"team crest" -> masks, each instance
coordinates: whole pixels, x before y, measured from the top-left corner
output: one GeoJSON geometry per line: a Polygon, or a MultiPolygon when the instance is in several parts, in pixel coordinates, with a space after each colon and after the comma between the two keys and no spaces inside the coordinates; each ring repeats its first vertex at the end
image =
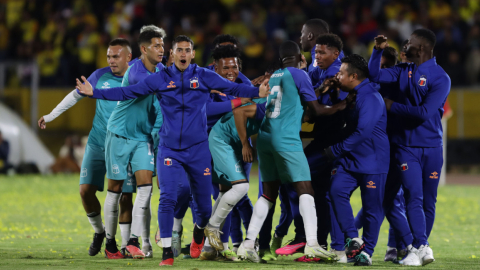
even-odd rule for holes
{"type": "Polygon", "coordinates": [[[165,158],[164,161],[164,165],[169,166],[173,165],[172,164],[172,160],[169,158],[165,158]]]}
{"type": "Polygon", "coordinates": [[[86,177],[87,175],[87,168],[83,168],[81,171],[81,177],[86,177]]]}
{"type": "Polygon", "coordinates": [[[404,163],[400,166],[402,171],[404,171],[408,170],[408,164],[406,163],[404,163]]]}
{"type": "Polygon", "coordinates": [[[112,173],[114,174],[118,174],[119,172],[119,168],[117,164],[113,164],[112,167],[112,173]]]}
{"type": "Polygon", "coordinates": [[[425,75],[422,75],[420,78],[419,82],[418,80],[418,85],[421,86],[425,86],[427,81],[427,79],[425,75]]]}
{"type": "Polygon", "coordinates": [[[331,174],[333,177],[337,172],[337,168],[333,168],[335,169],[332,169],[331,174]]]}
{"type": "Polygon", "coordinates": [[[199,86],[198,78],[196,77],[192,77],[194,78],[190,79],[190,88],[193,89],[197,89],[199,86]]]}

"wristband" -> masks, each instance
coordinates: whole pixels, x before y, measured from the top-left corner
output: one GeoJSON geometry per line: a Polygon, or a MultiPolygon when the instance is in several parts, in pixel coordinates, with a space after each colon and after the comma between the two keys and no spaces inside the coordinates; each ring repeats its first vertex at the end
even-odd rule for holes
{"type": "Polygon", "coordinates": [[[242,105],[242,103],[241,98],[236,98],[232,100],[232,101],[234,108],[236,108],[242,105]]]}

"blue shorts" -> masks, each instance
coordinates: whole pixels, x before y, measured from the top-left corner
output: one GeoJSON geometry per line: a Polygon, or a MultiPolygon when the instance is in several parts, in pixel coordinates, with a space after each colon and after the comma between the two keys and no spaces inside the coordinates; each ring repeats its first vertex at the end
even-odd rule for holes
{"type": "Polygon", "coordinates": [[[152,143],[132,140],[115,134],[109,131],[107,133],[105,145],[105,154],[107,173],[107,178],[114,180],[124,180],[128,178],[127,169],[129,163],[131,165],[132,173],[134,173],[139,170],[148,170],[154,172],[155,170],[155,163],[153,147],[152,143]]]}
{"type": "Polygon", "coordinates": [[[212,182],[230,186],[231,186],[231,182],[240,180],[244,179],[248,179],[247,174],[244,169],[244,164],[242,154],[242,149],[236,149],[238,145],[230,145],[224,141],[221,137],[217,136],[215,131],[211,130],[209,137],[209,148],[213,159],[214,169],[215,172],[212,176],[212,182]]]}
{"type": "Polygon", "coordinates": [[[279,180],[284,184],[288,183],[304,181],[311,181],[310,171],[307,159],[303,151],[297,152],[277,152],[270,150],[263,150],[257,149],[258,153],[260,174],[262,182],[269,182],[279,180]]]}
{"type": "MultiPolygon", "coordinates": [[[[80,185],[84,184],[88,184],[97,186],[99,192],[104,190],[105,176],[106,171],[105,158],[105,148],[92,144],[87,144],[85,152],[82,163],[80,178],[80,185]]],[[[131,172],[131,168],[129,164],[128,169],[128,176],[127,181],[124,181],[122,192],[129,193],[136,193],[136,182],[134,174],[131,172]]]]}

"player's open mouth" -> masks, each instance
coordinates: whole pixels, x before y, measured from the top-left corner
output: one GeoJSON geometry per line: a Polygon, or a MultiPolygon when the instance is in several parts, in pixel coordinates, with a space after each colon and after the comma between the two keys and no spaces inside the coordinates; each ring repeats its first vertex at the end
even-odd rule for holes
{"type": "Polygon", "coordinates": [[[186,60],[180,60],[182,64],[185,64],[186,62],[186,60]]]}
{"type": "Polygon", "coordinates": [[[227,76],[227,79],[231,81],[234,81],[234,77],[232,76],[227,76]]]}

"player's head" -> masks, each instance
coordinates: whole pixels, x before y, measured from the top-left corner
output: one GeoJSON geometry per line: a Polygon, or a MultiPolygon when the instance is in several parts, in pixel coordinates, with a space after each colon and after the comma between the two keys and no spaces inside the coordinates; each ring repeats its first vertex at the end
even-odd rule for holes
{"type": "Polygon", "coordinates": [[[216,48],[220,46],[229,45],[231,45],[235,47],[238,47],[238,41],[234,36],[226,34],[220,34],[222,35],[218,35],[214,38],[213,43],[214,48],[216,48]]]}
{"type": "Polygon", "coordinates": [[[406,63],[411,62],[407,60],[406,53],[406,45],[408,42],[408,40],[405,40],[401,43],[400,60],[402,63],[406,63]]]}
{"type": "Polygon", "coordinates": [[[163,39],[167,36],[164,30],[154,25],[149,25],[141,27],[140,34],[138,40],[139,47],[143,57],[151,63],[151,64],[156,65],[161,62],[164,54],[164,43],[163,39]]]}
{"type": "Polygon", "coordinates": [[[129,66],[128,64],[132,57],[131,48],[129,41],[125,39],[121,38],[117,38],[110,41],[109,46],[107,50],[107,60],[110,68],[113,74],[117,76],[123,76],[129,66]]]}
{"type": "Polygon", "coordinates": [[[338,57],[340,53],[343,49],[343,45],[342,41],[338,35],[332,34],[323,34],[316,39],[315,58],[320,69],[325,69],[329,67],[338,57]]]}
{"type": "Polygon", "coordinates": [[[173,40],[172,45],[172,54],[174,58],[174,63],[178,69],[183,71],[190,65],[191,61],[195,56],[194,43],[190,38],[184,35],[179,35],[173,40]]]}
{"type": "Polygon", "coordinates": [[[299,68],[300,67],[301,59],[301,52],[299,47],[298,44],[293,41],[289,40],[282,43],[279,50],[279,53],[282,67],[287,67],[287,66],[299,68]]]}
{"type": "Polygon", "coordinates": [[[318,19],[309,19],[303,26],[301,32],[300,43],[304,52],[310,52],[315,44],[315,42],[318,37],[319,36],[323,34],[329,33],[329,25],[324,20],[318,19]]]}
{"type": "Polygon", "coordinates": [[[381,68],[388,68],[393,66],[397,64],[398,58],[398,54],[394,47],[386,47],[383,51],[381,59],[381,68]]]}
{"type": "Polygon", "coordinates": [[[212,53],[212,56],[215,61],[215,72],[221,76],[233,82],[237,79],[239,72],[239,61],[240,53],[238,49],[232,45],[223,45],[215,48],[212,53]]]}
{"type": "Polygon", "coordinates": [[[434,33],[430,30],[426,29],[417,29],[411,34],[405,47],[406,52],[406,56],[409,61],[414,61],[415,59],[419,59],[421,55],[432,57],[433,55],[433,50],[436,43],[436,37],[434,33]]]}
{"type": "Polygon", "coordinates": [[[336,76],[339,82],[341,90],[348,92],[352,91],[353,89],[365,79],[368,78],[369,74],[368,65],[365,59],[361,56],[356,54],[351,55],[347,56],[342,59],[342,64],[339,71],[336,76]]]}

